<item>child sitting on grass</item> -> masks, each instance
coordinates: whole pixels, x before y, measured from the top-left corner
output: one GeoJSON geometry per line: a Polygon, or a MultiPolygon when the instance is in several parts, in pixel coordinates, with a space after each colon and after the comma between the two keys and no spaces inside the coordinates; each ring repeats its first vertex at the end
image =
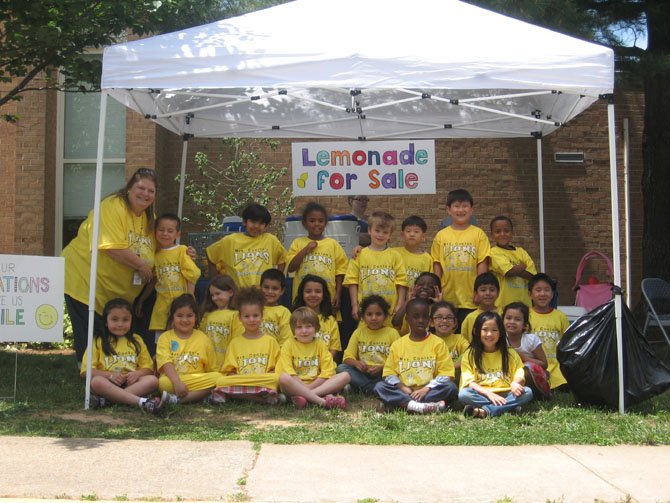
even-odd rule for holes
{"type": "Polygon", "coordinates": [[[386,409],[399,407],[420,414],[443,411],[447,404],[455,400],[457,395],[457,388],[452,381],[454,377],[454,366],[445,343],[436,336],[428,331],[429,321],[429,303],[426,299],[416,298],[408,302],[406,310],[406,317],[410,330],[409,334],[400,338],[391,345],[390,352],[383,369],[383,380],[376,385],[374,390],[386,409]]]}
{"type": "Polygon", "coordinates": [[[341,391],[350,382],[350,376],[346,373],[336,375],[334,361],[324,342],[315,338],[316,333],[319,329],[319,322],[317,314],[311,309],[307,307],[300,307],[293,312],[290,319],[290,325],[295,337],[288,340],[282,347],[276,371],[279,376],[280,389],[287,395],[291,397],[292,403],[299,409],[305,408],[309,402],[327,408],[346,408],[346,400],[342,397],[333,395],[341,391]]]}
{"type": "MultiPolygon", "coordinates": [[[[107,301],[102,314],[104,325],[103,330],[97,333],[94,342],[92,358],[90,408],[94,409],[106,406],[107,402],[137,405],[143,410],[150,413],[156,413],[160,406],[159,398],[149,399],[143,397],[157,389],[158,381],[153,374],[153,362],[142,338],[132,333],[132,305],[122,297],[107,301]]],[[[82,359],[81,375],[86,376],[87,349],[82,359]]]]}
{"type": "Polygon", "coordinates": [[[446,344],[455,367],[455,382],[459,382],[460,376],[461,358],[469,346],[468,341],[460,334],[454,333],[457,321],[456,314],[456,308],[450,303],[446,301],[439,301],[430,306],[431,320],[430,325],[433,333],[441,339],[446,344]]]}
{"type": "Polygon", "coordinates": [[[503,321],[497,313],[488,311],[479,315],[475,321],[471,346],[462,358],[461,369],[461,387],[458,397],[461,402],[465,404],[464,415],[479,418],[500,415],[505,412],[520,412],[521,406],[533,399],[532,391],[524,385],[524,369],[522,361],[513,349],[508,348],[503,321]]]}

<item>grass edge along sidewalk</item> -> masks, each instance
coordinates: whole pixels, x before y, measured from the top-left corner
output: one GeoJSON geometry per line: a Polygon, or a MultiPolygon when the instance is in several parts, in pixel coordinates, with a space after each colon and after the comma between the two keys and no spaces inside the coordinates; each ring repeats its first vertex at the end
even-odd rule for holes
{"type": "MultiPolygon", "coordinates": [[[[83,380],[79,377],[74,358],[70,353],[23,351],[18,356],[18,383],[17,400],[0,400],[0,435],[7,435],[123,439],[246,440],[259,444],[340,443],[371,445],[561,445],[571,444],[614,445],[626,444],[649,445],[670,445],[670,391],[630,409],[626,415],[620,416],[617,412],[578,406],[570,394],[560,394],[551,402],[533,402],[522,416],[507,415],[483,420],[466,419],[459,410],[436,415],[410,415],[403,411],[381,414],[375,412],[376,399],[351,394],[347,411],[310,408],[299,412],[290,406],[273,407],[242,403],[234,403],[221,406],[189,405],[171,407],[163,418],[147,416],[137,408],[118,406],[92,411],[83,411],[83,380]]],[[[14,353],[0,350],[0,396],[11,396],[13,391],[14,353]]]]}

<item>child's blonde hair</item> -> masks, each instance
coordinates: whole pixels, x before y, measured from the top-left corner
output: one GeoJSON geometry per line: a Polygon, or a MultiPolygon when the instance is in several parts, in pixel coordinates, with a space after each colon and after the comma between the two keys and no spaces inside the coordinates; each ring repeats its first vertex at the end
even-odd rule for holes
{"type": "Polygon", "coordinates": [[[368,219],[368,227],[370,228],[374,226],[377,226],[385,230],[392,230],[394,220],[393,216],[386,212],[380,211],[375,211],[368,219]]]}
{"type": "Polygon", "coordinates": [[[305,306],[297,308],[291,315],[290,320],[290,325],[292,330],[294,330],[298,324],[303,324],[312,325],[317,332],[320,328],[320,323],[317,314],[310,308],[305,306]]]}

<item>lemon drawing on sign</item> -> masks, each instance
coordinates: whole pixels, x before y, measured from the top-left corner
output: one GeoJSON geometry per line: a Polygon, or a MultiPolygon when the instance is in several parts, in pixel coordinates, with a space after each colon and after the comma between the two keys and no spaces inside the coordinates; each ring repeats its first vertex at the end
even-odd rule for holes
{"type": "Polygon", "coordinates": [[[300,177],[296,180],[296,182],[299,188],[305,188],[306,186],[306,182],[308,178],[308,173],[302,173],[300,177]]]}
{"type": "Polygon", "coordinates": [[[36,310],[35,315],[35,319],[38,327],[42,329],[49,329],[53,328],[56,324],[58,320],[58,312],[54,306],[47,304],[41,304],[36,310]]]}

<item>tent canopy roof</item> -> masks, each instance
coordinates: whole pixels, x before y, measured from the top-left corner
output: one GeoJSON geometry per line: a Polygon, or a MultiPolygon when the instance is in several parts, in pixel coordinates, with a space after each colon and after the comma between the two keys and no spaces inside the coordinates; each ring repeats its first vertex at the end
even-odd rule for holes
{"type": "Polygon", "coordinates": [[[238,136],[265,137],[384,138],[497,137],[527,136],[533,133],[548,134],[588,107],[599,95],[613,92],[614,58],[611,50],[454,0],[296,0],[289,3],[194,28],[108,47],[104,52],[102,85],[113,97],[176,133],[205,137],[238,136]]]}

